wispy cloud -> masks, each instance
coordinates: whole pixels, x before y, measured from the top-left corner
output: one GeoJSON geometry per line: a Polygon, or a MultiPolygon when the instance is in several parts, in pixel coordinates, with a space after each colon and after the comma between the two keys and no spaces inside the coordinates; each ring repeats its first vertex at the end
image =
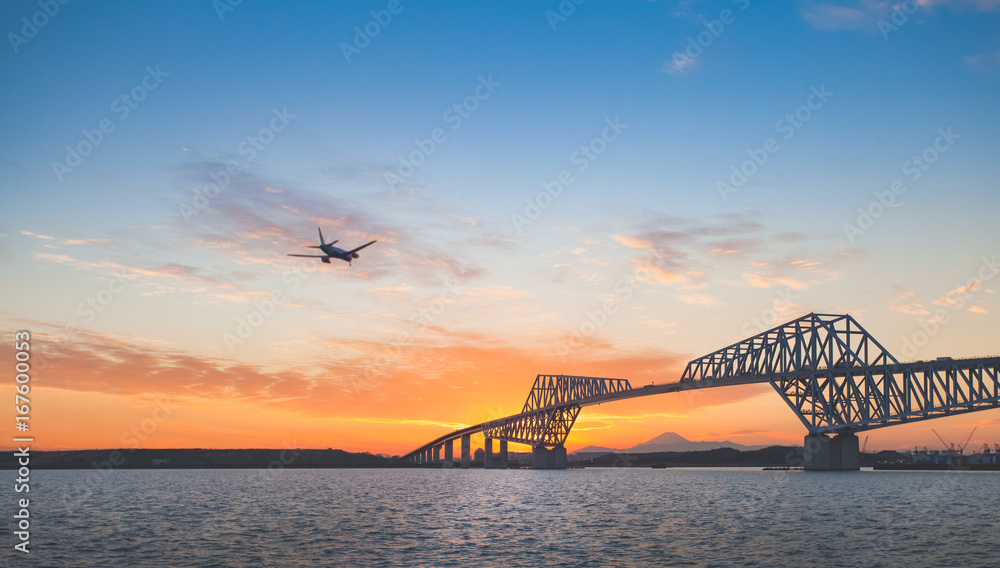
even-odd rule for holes
{"type": "Polygon", "coordinates": [[[982,12],[1000,10],[1000,0],[917,0],[917,4],[923,7],[946,6],[957,9],[970,8],[982,12]]]}
{"type": "Polygon", "coordinates": [[[922,317],[930,315],[930,313],[921,302],[919,296],[913,292],[897,286],[895,297],[890,303],[890,310],[909,315],[913,315],[922,317]]]}
{"type": "Polygon", "coordinates": [[[477,298],[488,300],[505,300],[510,299],[535,297],[535,293],[509,286],[496,285],[484,287],[472,288],[462,291],[461,297],[477,298]]]}
{"type": "MultiPolygon", "coordinates": [[[[877,31],[880,20],[889,22],[894,12],[898,11],[910,18],[914,12],[913,8],[904,8],[903,3],[886,0],[851,0],[834,3],[809,1],[804,7],[801,13],[804,20],[818,30],[852,30],[877,31]]],[[[946,7],[957,11],[972,10],[980,12],[988,12],[1000,9],[1000,0],[915,0],[915,5],[922,15],[930,15],[935,7],[946,7]]]]}
{"type": "Polygon", "coordinates": [[[635,236],[627,235],[612,235],[612,238],[619,243],[631,248],[642,249],[651,249],[653,246],[653,240],[641,238],[635,236]]]}
{"type": "Polygon", "coordinates": [[[721,303],[718,299],[708,295],[702,294],[692,294],[690,295],[678,295],[677,298],[683,302],[690,305],[695,305],[705,307],[716,307],[721,305],[721,303]]]}
{"type": "Polygon", "coordinates": [[[38,234],[28,231],[21,231],[21,234],[34,237],[39,239],[48,240],[54,240],[54,237],[48,235],[38,234]]]}
{"type": "Polygon", "coordinates": [[[878,21],[892,13],[892,4],[885,0],[859,0],[844,4],[824,3],[810,3],[805,6],[802,12],[802,17],[816,29],[827,30],[859,30],[876,31],[878,21]]]}
{"type": "Polygon", "coordinates": [[[963,60],[967,66],[977,71],[985,73],[994,73],[1000,71],[1000,50],[990,51],[966,57],[963,60]]]}
{"type": "Polygon", "coordinates": [[[808,289],[808,285],[792,277],[770,276],[758,273],[744,273],[742,276],[745,283],[753,287],[764,288],[769,288],[777,286],[785,286],[797,290],[803,290],[808,289]]]}
{"type": "Polygon", "coordinates": [[[958,299],[980,289],[982,282],[978,280],[974,283],[956,288],[945,293],[941,296],[933,301],[935,305],[948,308],[958,307],[961,303],[958,299]]]}
{"type": "Polygon", "coordinates": [[[697,67],[699,60],[683,53],[675,52],[668,61],[665,62],[662,69],[669,74],[683,74],[697,67]]]}

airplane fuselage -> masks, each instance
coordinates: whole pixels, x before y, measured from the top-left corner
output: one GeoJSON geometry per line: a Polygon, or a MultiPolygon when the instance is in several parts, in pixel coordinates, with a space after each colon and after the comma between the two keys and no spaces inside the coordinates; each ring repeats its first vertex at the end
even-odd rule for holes
{"type": "Polygon", "coordinates": [[[315,255],[307,255],[290,253],[286,256],[318,258],[324,263],[331,264],[331,258],[336,258],[344,261],[350,264],[354,259],[358,259],[361,256],[357,252],[377,242],[374,240],[351,250],[346,250],[332,246],[339,241],[335,240],[329,243],[325,242],[322,234],[322,230],[318,227],[318,233],[320,245],[309,245],[309,248],[313,248],[318,249],[323,252],[325,256],[315,255]]]}
{"type": "Polygon", "coordinates": [[[330,257],[340,259],[348,262],[360,256],[356,253],[351,253],[349,252],[329,244],[325,244],[319,247],[322,251],[330,257]]]}

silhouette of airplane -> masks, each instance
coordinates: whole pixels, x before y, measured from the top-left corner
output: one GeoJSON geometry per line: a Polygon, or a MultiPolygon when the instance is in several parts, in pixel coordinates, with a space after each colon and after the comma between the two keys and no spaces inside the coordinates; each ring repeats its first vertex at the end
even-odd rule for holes
{"type": "Polygon", "coordinates": [[[347,262],[351,265],[352,260],[359,258],[357,252],[377,242],[374,240],[368,243],[348,251],[332,246],[340,241],[336,240],[325,244],[321,229],[318,226],[320,245],[309,245],[308,248],[316,248],[321,250],[326,255],[316,255],[288,254],[287,256],[314,258],[320,258],[323,263],[330,264],[332,258],[340,259],[347,262]]]}

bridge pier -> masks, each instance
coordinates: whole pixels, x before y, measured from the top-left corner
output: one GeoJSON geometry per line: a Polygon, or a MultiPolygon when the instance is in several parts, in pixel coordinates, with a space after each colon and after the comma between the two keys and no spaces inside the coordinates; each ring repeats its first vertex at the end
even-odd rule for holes
{"type": "Polygon", "coordinates": [[[453,446],[454,448],[453,440],[449,440],[444,443],[445,452],[445,456],[444,461],[442,465],[443,468],[451,468],[454,466],[453,453],[453,446]]]}
{"type": "Polygon", "coordinates": [[[471,437],[468,433],[461,437],[461,469],[469,469],[471,465],[471,437]]]}
{"type": "Polygon", "coordinates": [[[499,457],[499,469],[508,469],[508,440],[500,440],[499,457]]]}
{"type": "Polygon", "coordinates": [[[441,461],[441,451],[442,447],[443,446],[439,445],[433,448],[433,463],[440,463],[441,461]]]}
{"type": "Polygon", "coordinates": [[[533,447],[533,469],[566,469],[567,465],[567,453],[565,447],[561,446],[557,446],[549,450],[543,446],[533,447]]]}
{"type": "Polygon", "coordinates": [[[486,437],[484,447],[484,469],[508,469],[509,465],[508,458],[507,440],[499,440],[499,452],[495,455],[492,450],[493,444],[493,438],[486,437]]]}
{"type": "Polygon", "coordinates": [[[842,433],[831,438],[823,434],[811,434],[806,436],[804,440],[804,460],[803,469],[811,471],[856,471],[860,469],[860,460],[859,443],[857,435],[850,433],[842,433]]]}

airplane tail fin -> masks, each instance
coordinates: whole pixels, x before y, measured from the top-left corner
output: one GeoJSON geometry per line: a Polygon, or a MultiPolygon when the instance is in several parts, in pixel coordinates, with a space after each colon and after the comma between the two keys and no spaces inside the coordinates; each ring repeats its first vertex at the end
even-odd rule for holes
{"type": "Polygon", "coordinates": [[[319,237],[320,241],[320,245],[324,245],[325,243],[322,233],[321,229],[322,228],[318,227],[319,237]]]}

